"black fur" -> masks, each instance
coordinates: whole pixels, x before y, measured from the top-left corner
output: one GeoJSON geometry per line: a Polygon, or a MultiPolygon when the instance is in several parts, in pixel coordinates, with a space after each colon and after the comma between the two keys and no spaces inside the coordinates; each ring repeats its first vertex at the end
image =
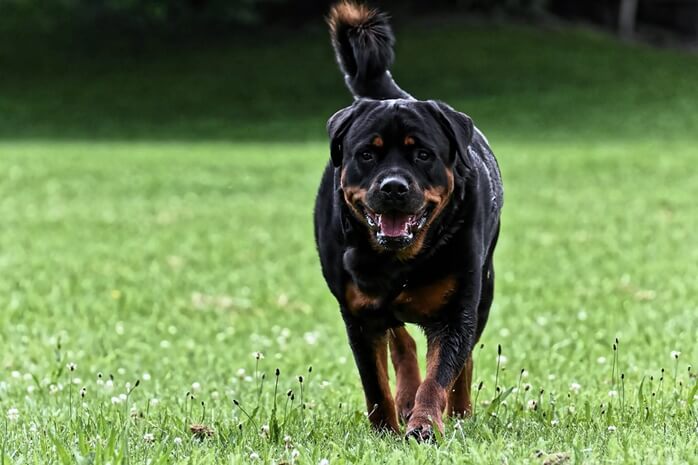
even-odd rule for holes
{"type": "Polygon", "coordinates": [[[395,59],[393,50],[395,39],[389,21],[388,15],[378,11],[347,3],[341,3],[334,7],[328,20],[331,28],[331,37],[338,63],[345,76],[345,82],[356,99],[361,97],[378,99],[401,98],[411,98],[409,94],[400,89],[391,77],[389,69],[395,59]],[[346,14],[352,10],[357,17],[347,19],[346,14]]]}
{"type": "MultiPolygon", "coordinates": [[[[323,174],[315,205],[315,235],[324,277],[338,302],[362,380],[369,410],[372,404],[389,403],[380,389],[375,361],[387,330],[409,323],[418,323],[425,331],[429,345],[439,349],[435,372],[426,380],[446,390],[460,372],[485,326],[494,292],[493,252],[497,241],[503,192],[498,166],[485,138],[474,126],[470,118],[441,102],[415,100],[399,88],[391,78],[388,69],[393,59],[392,47],[394,40],[386,15],[354,4],[344,3],[345,12],[333,9],[329,19],[334,46],[347,83],[357,99],[352,105],[335,113],[328,122],[331,158],[323,174]],[[417,291],[451,277],[456,284],[442,306],[425,316],[396,304],[404,293],[417,291]],[[356,311],[356,303],[350,299],[348,289],[353,285],[371,302],[369,312],[356,311]],[[388,223],[392,219],[407,232],[397,235],[382,223],[377,227],[372,217],[388,223]],[[408,187],[400,192],[383,189],[387,179],[394,178],[408,187]],[[430,203],[433,194],[451,191],[445,203],[430,203]],[[347,192],[359,192],[361,200],[351,205],[346,199],[347,192]],[[425,226],[421,228],[414,222],[424,214],[425,226]],[[380,144],[374,144],[376,136],[380,136],[380,144]]],[[[380,427],[394,429],[388,414],[385,418],[373,423],[380,427]]],[[[413,417],[408,425],[409,432],[422,427],[413,417]]]]}

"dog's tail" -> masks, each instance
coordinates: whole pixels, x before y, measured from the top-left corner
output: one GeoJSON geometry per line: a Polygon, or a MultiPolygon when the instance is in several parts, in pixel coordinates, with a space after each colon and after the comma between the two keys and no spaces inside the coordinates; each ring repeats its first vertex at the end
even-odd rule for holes
{"type": "Polygon", "coordinates": [[[345,75],[345,81],[355,98],[391,99],[396,98],[413,98],[395,83],[389,71],[394,59],[393,48],[395,41],[387,14],[350,0],[342,0],[331,8],[327,21],[330,28],[332,42],[339,66],[345,75]]]}

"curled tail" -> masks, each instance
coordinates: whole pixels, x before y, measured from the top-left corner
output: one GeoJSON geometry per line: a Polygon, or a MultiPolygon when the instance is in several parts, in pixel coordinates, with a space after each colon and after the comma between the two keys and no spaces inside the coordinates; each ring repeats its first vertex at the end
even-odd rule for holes
{"type": "Polygon", "coordinates": [[[389,71],[394,59],[393,48],[395,41],[387,14],[350,0],[342,0],[331,8],[327,21],[330,27],[331,39],[339,65],[345,76],[345,81],[355,98],[389,99],[398,98],[413,99],[395,83],[389,71]]]}

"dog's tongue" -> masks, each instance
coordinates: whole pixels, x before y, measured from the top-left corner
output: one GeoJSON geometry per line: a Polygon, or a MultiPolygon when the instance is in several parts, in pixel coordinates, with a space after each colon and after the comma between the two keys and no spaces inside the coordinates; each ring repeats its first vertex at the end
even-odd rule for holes
{"type": "Polygon", "coordinates": [[[388,237],[398,237],[408,233],[408,224],[410,219],[410,215],[400,214],[382,214],[379,219],[379,225],[382,233],[388,237]]]}

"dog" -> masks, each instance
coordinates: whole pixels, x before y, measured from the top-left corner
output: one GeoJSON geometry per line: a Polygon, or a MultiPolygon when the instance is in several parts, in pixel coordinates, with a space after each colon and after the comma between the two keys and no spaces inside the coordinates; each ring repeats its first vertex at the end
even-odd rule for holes
{"type": "Polygon", "coordinates": [[[339,306],[363,388],[370,422],[376,430],[400,433],[400,421],[406,424],[406,436],[422,441],[434,439],[435,427],[443,434],[443,413],[465,416],[471,413],[472,351],[486,325],[494,291],[493,253],[499,236],[503,191],[499,167],[484,135],[474,126],[470,117],[437,100],[417,100],[397,86],[389,70],[394,58],[394,38],[387,14],[352,1],[343,1],[333,6],[327,19],[338,64],[355,99],[351,105],[336,112],[327,123],[331,155],[322,177],[314,209],[315,238],[324,277],[339,306]],[[419,325],[427,337],[426,376],[421,380],[415,342],[404,326],[407,322],[419,325]],[[393,398],[388,377],[388,347],[396,375],[396,394],[393,398]]]}

